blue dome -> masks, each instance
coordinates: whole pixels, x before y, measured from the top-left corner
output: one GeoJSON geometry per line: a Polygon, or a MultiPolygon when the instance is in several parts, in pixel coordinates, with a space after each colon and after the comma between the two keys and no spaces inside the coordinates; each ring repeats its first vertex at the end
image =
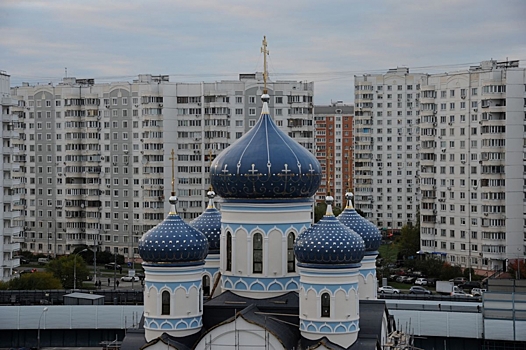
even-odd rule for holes
{"type": "Polygon", "coordinates": [[[206,210],[198,217],[192,221],[189,225],[203,233],[207,237],[208,241],[208,245],[209,253],[215,254],[219,254],[220,250],[221,219],[221,214],[213,205],[212,199],[215,194],[213,191],[209,191],[207,195],[210,199],[209,204],[206,210]]]}
{"type": "Polygon", "coordinates": [[[376,226],[368,220],[362,217],[354,208],[351,200],[353,196],[349,191],[345,195],[348,202],[347,206],[337,218],[340,222],[361,236],[365,243],[365,248],[366,252],[372,252],[377,253],[380,246],[382,237],[380,232],[376,226]]]}
{"type": "Polygon", "coordinates": [[[170,201],[172,208],[167,217],[159,224],[145,233],[139,241],[139,253],[142,259],[147,262],[158,263],[186,264],[193,263],[202,263],[208,252],[208,241],[204,234],[185,223],[175,211],[175,207],[176,197],[170,197],[170,201]]]}
{"type": "Polygon", "coordinates": [[[278,128],[270,117],[267,101],[268,95],[263,95],[263,109],[259,120],[252,129],[217,156],[211,166],[211,183],[217,194],[224,198],[261,199],[305,198],[312,197],[319,188],[321,181],[321,167],[315,156],[278,128]]]}
{"type": "Polygon", "coordinates": [[[332,268],[339,267],[346,267],[354,265],[360,262],[364,255],[365,245],[363,239],[356,233],[345,226],[332,215],[332,208],[327,214],[317,223],[299,235],[295,243],[294,252],[297,259],[300,264],[309,265],[332,265],[332,268]]]}

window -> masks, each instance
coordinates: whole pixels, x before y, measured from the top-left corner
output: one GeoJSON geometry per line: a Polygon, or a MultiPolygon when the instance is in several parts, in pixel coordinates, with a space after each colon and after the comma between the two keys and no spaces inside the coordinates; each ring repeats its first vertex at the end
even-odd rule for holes
{"type": "Polygon", "coordinates": [[[295,241],[294,233],[290,233],[288,234],[287,245],[287,272],[295,272],[295,266],[294,247],[294,239],[295,241]]]}
{"type": "Polygon", "coordinates": [[[204,275],[202,279],[202,285],[203,295],[205,296],[209,296],[210,294],[210,278],[208,275],[204,275]]]}
{"type": "Polygon", "coordinates": [[[321,297],[321,317],[330,317],[330,297],[329,293],[323,293],[321,297]]]}
{"type": "Polygon", "coordinates": [[[226,250],[227,256],[226,267],[226,271],[232,271],[232,236],[230,232],[227,232],[227,252],[226,250]]]}
{"type": "Polygon", "coordinates": [[[263,263],[263,245],[262,236],[260,233],[256,233],[253,237],[253,273],[262,273],[263,263]]]}
{"type": "Polygon", "coordinates": [[[167,291],[163,291],[162,294],[162,307],[161,314],[164,315],[170,315],[170,293],[167,291]]]}

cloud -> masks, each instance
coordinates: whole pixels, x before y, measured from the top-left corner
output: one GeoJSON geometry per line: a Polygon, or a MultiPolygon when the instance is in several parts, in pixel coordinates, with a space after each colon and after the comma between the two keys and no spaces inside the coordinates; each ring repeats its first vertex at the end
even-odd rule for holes
{"type": "Polygon", "coordinates": [[[0,52],[0,69],[10,72],[12,81],[47,79],[61,79],[65,67],[79,77],[136,76],[141,73],[171,74],[178,79],[237,79],[237,74],[262,70],[262,57],[259,51],[263,34],[269,39],[271,77],[279,79],[311,80],[315,82],[315,103],[327,103],[336,99],[351,102],[353,98],[353,75],[366,72],[381,72],[397,66],[426,67],[424,71],[432,71],[434,66],[458,63],[474,63],[491,58],[525,59],[526,1],[514,0],[498,3],[487,0],[449,0],[425,2],[415,0],[397,1],[349,1],[341,0],[326,2],[301,0],[253,2],[238,0],[217,1],[213,0],[184,1],[180,0],[125,1],[79,0],[5,0],[0,3],[0,52]]]}

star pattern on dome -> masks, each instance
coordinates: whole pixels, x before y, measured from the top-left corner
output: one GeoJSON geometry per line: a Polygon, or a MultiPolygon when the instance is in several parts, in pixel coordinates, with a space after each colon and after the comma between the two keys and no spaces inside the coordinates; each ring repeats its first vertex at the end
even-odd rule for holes
{"type": "Polygon", "coordinates": [[[363,239],[356,233],[351,230],[338,221],[333,215],[325,215],[320,221],[299,235],[295,243],[294,252],[298,262],[306,264],[353,264],[358,263],[363,259],[365,246],[363,239]]]}
{"type": "Polygon", "coordinates": [[[221,220],[221,213],[217,209],[213,208],[207,208],[201,215],[192,221],[189,225],[203,233],[207,237],[208,241],[209,249],[209,253],[218,254],[220,249],[221,220]]]}
{"type": "Polygon", "coordinates": [[[161,223],[144,234],[139,243],[139,254],[144,261],[156,263],[180,263],[199,262],[204,260],[208,252],[208,241],[205,235],[199,231],[185,223],[178,214],[170,213],[161,223]]]}
{"type": "Polygon", "coordinates": [[[305,198],[312,197],[316,192],[321,182],[321,166],[314,155],[278,128],[270,116],[267,101],[264,100],[262,113],[256,125],[243,136],[215,158],[211,166],[211,183],[215,191],[223,198],[305,198]]]}
{"type": "Polygon", "coordinates": [[[349,191],[346,195],[349,204],[347,206],[340,214],[337,218],[344,225],[354,231],[362,237],[365,243],[365,250],[368,252],[376,252],[381,244],[381,233],[375,225],[360,215],[354,208],[351,201],[353,195],[349,191]]]}

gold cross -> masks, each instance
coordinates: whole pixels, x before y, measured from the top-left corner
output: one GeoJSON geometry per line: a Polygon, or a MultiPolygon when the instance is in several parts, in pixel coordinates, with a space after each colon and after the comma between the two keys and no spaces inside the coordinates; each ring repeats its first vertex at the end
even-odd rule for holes
{"type": "Polygon", "coordinates": [[[268,93],[267,86],[268,73],[267,68],[267,57],[269,53],[267,46],[266,36],[264,36],[264,38],[262,42],[263,46],[261,48],[261,53],[265,54],[264,55],[264,70],[263,74],[264,84],[264,88],[263,93],[266,94],[268,93]]]}
{"type": "Polygon", "coordinates": [[[175,168],[174,164],[175,158],[175,153],[173,148],[171,152],[171,156],[169,159],[171,160],[172,172],[172,183],[171,181],[172,189],[172,196],[175,196],[175,168]]]}

